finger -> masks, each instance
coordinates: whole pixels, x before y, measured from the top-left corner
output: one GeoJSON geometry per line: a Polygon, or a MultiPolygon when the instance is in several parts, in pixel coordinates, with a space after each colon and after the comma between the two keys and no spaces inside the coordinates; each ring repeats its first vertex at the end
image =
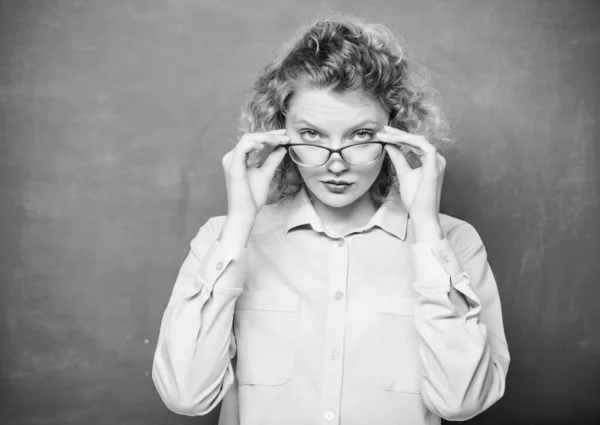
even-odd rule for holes
{"type": "Polygon", "coordinates": [[[272,146],[276,146],[288,143],[290,139],[287,135],[283,134],[273,133],[246,133],[240,140],[237,145],[235,149],[239,149],[244,153],[251,151],[254,142],[259,142],[263,144],[267,144],[272,146]]]}
{"type": "MultiPolygon", "coordinates": [[[[405,133],[400,131],[394,133],[393,136],[387,136],[391,139],[395,138],[404,140],[400,144],[408,147],[420,157],[423,165],[424,177],[428,179],[436,179],[445,168],[445,162],[440,162],[438,158],[441,156],[437,153],[437,149],[421,135],[408,135],[405,133]]],[[[388,135],[393,133],[384,133],[388,135]]]]}
{"type": "Polygon", "coordinates": [[[222,158],[222,164],[224,167],[230,157],[232,153],[232,151],[228,151],[222,158]]]}
{"type": "Polygon", "coordinates": [[[383,131],[389,133],[394,134],[398,134],[411,135],[412,133],[407,132],[398,128],[393,127],[388,125],[386,125],[385,127],[384,125],[383,131]]]}
{"type": "MultiPolygon", "coordinates": [[[[282,134],[285,129],[270,132],[264,133],[247,133],[242,136],[231,153],[231,158],[227,159],[226,171],[233,179],[241,179],[245,178],[245,174],[248,166],[247,162],[251,152],[256,151],[261,151],[266,145],[275,147],[284,144],[289,143],[289,136],[282,134]]],[[[224,163],[225,166],[225,158],[224,163]]]]}
{"type": "Polygon", "coordinates": [[[421,155],[434,155],[438,150],[422,136],[415,136],[404,141],[404,144],[410,147],[415,148],[421,151],[421,155]]]}
{"type": "Polygon", "coordinates": [[[233,154],[233,150],[231,150],[224,155],[222,159],[222,164],[224,169],[227,170],[231,162],[231,161],[233,154]]]}
{"type": "Polygon", "coordinates": [[[385,126],[384,131],[379,133],[390,139],[390,142],[397,142],[401,143],[403,142],[410,146],[416,147],[422,150],[423,153],[428,153],[436,148],[430,143],[429,143],[425,137],[419,134],[415,134],[409,133],[399,129],[389,126],[385,126]]]}
{"type": "Polygon", "coordinates": [[[425,155],[425,152],[420,148],[412,144],[403,141],[401,142],[397,142],[396,144],[403,152],[408,151],[414,152],[417,156],[421,157],[425,155]]]}
{"type": "Polygon", "coordinates": [[[280,164],[287,152],[285,148],[281,147],[277,147],[276,149],[271,152],[260,168],[260,172],[264,173],[264,174],[272,177],[278,165],[280,164]]]}
{"type": "Polygon", "coordinates": [[[443,167],[445,168],[445,167],[447,163],[446,159],[442,155],[438,153],[437,155],[438,159],[438,160],[443,167]]]}
{"type": "MultiPolygon", "coordinates": [[[[234,150],[232,162],[238,164],[236,168],[238,172],[243,169],[239,167],[246,167],[248,158],[252,152],[259,152],[259,154],[253,156],[253,161],[260,157],[260,154],[263,148],[267,146],[275,147],[289,142],[289,136],[279,134],[257,133],[246,133],[239,141],[234,150]]],[[[259,158],[257,162],[261,162],[259,158]]]]}
{"type": "Polygon", "coordinates": [[[438,152],[434,155],[429,155],[421,157],[423,165],[419,168],[423,168],[423,178],[427,180],[435,180],[439,179],[443,175],[445,171],[446,161],[438,152]]]}
{"type": "Polygon", "coordinates": [[[231,153],[231,157],[227,169],[228,174],[235,179],[244,178],[247,168],[247,162],[251,152],[259,150],[263,148],[263,144],[259,141],[249,139],[238,145],[231,153]]]}
{"type": "Polygon", "coordinates": [[[437,175],[442,174],[446,171],[445,170],[447,162],[445,158],[441,155],[438,152],[436,155],[436,159],[435,163],[437,171],[437,175]]]}
{"type": "Polygon", "coordinates": [[[419,146],[414,143],[411,143],[412,139],[417,138],[423,136],[413,135],[405,132],[399,133],[380,133],[382,132],[376,134],[376,137],[381,141],[396,145],[403,151],[408,150],[412,151],[419,156],[423,156],[424,154],[423,150],[419,146]]]}
{"type": "Polygon", "coordinates": [[[419,156],[426,155],[436,151],[435,147],[425,140],[424,136],[405,133],[404,134],[396,133],[398,134],[386,133],[378,133],[379,139],[382,141],[394,144],[405,149],[411,150],[419,156]]]}
{"type": "Polygon", "coordinates": [[[393,163],[396,170],[397,175],[401,176],[411,171],[412,169],[409,164],[404,154],[398,146],[389,144],[385,146],[385,147],[393,163]]]}

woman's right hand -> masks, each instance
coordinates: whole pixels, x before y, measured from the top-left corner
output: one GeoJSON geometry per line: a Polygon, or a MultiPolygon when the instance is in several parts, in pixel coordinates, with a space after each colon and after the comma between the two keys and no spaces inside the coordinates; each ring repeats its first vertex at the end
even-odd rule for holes
{"type": "Polygon", "coordinates": [[[228,219],[239,217],[253,222],[260,209],[265,205],[267,198],[270,184],[276,169],[286,154],[286,149],[280,146],[289,143],[289,138],[284,129],[258,133],[245,133],[240,139],[234,149],[225,154],[222,161],[225,174],[228,200],[228,219]],[[247,162],[249,154],[269,147],[272,149],[260,167],[249,166],[247,162]]]}

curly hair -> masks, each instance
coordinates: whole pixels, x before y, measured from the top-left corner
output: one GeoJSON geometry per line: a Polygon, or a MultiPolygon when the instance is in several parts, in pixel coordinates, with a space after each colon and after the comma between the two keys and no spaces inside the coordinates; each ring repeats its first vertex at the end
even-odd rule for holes
{"type": "MultiPolygon", "coordinates": [[[[295,91],[302,87],[329,89],[337,93],[354,90],[361,90],[366,94],[378,99],[389,112],[389,125],[411,133],[422,135],[437,148],[452,142],[449,136],[449,124],[441,109],[442,98],[430,84],[430,72],[408,57],[405,50],[389,28],[382,24],[370,23],[352,16],[344,15],[317,21],[300,30],[298,34],[285,43],[272,62],[265,66],[255,84],[250,98],[242,110],[240,132],[262,132],[284,128],[289,103],[295,91]]],[[[297,193],[304,184],[296,164],[286,155],[274,174],[267,203],[273,203],[297,193]]],[[[386,155],[380,172],[369,191],[376,204],[384,203],[393,187],[397,187],[398,183],[390,157],[386,155]]],[[[419,164],[418,156],[410,153],[406,157],[413,168],[419,164]]]]}

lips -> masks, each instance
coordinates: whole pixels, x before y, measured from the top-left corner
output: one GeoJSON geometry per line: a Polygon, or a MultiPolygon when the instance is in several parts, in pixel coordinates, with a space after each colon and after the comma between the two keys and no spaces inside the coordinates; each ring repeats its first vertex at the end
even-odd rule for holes
{"type": "Polygon", "coordinates": [[[330,193],[338,194],[342,194],[348,192],[352,186],[352,183],[344,181],[338,180],[331,180],[327,181],[323,181],[324,186],[327,188],[330,193]]]}
{"type": "Polygon", "coordinates": [[[327,181],[324,181],[324,183],[339,185],[349,185],[352,183],[348,182],[339,180],[331,180],[327,181]]]}

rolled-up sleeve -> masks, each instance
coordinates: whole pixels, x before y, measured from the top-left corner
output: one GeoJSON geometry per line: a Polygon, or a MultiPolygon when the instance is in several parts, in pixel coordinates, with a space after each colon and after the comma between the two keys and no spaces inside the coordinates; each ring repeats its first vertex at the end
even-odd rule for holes
{"type": "Polygon", "coordinates": [[[191,244],[191,248],[181,267],[163,316],[153,362],[152,379],[161,398],[169,409],[180,414],[194,416],[206,414],[216,407],[234,382],[232,360],[236,354],[236,344],[232,329],[234,305],[243,288],[247,249],[223,245],[219,238],[225,217],[213,217],[202,226],[191,244]]]}
{"type": "Polygon", "coordinates": [[[488,262],[485,248],[477,231],[469,223],[461,222],[447,233],[444,239],[413,244],[411,248],[415,273],[415,290],[420,294],[415,313],[415,323],[421,337],[420,353],[423,365],[423,376],[421,391],[424,402],[431,411],[448,420],[467,420],[487,409],[503,396],[510,357],[505,337],[499,294],[495,279],[488,262]]]}

